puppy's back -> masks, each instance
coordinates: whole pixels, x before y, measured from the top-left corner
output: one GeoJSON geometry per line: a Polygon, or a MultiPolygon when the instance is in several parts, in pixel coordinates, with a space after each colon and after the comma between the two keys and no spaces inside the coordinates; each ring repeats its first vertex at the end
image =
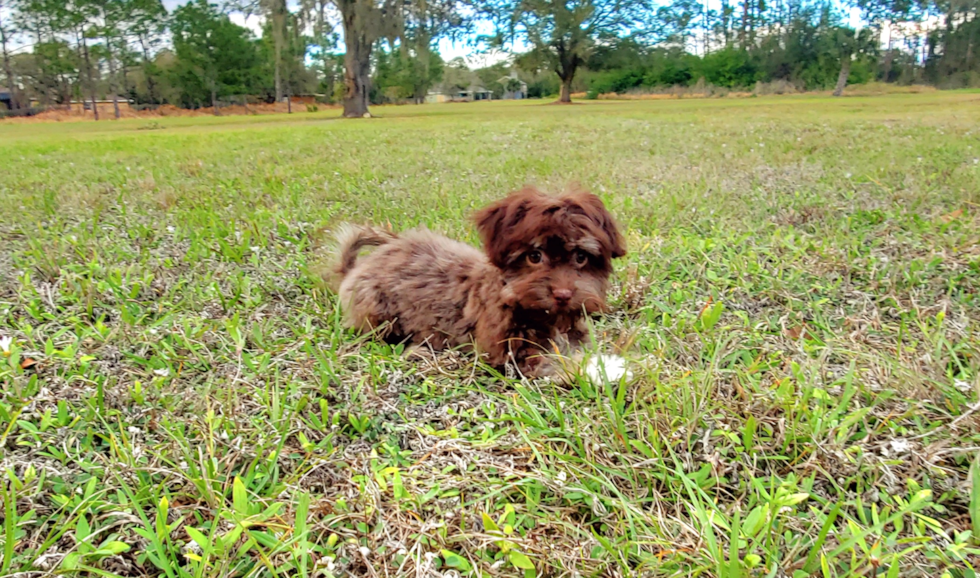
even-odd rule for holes
{"type": "Polygon", "coordinates": [[[386,325],[389,341],[411,338],[414,342],[428,341],[435,348],[462,344],[472,329],[465,310],[475,290],[493,270],[485,255],[474,247],[445,237],[424,229],[414,229],[403,233],[381,245],[370,254],[359,259],[340,284],[339,295],[350,325],[361,330],[370,330],[386,325]]]}

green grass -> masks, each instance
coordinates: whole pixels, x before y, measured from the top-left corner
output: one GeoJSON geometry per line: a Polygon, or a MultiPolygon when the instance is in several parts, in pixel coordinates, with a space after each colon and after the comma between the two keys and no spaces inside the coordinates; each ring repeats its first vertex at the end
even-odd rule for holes
{"type": "Polygon", "coordinates": [[[0,334],[14,341],[0,357],[0,501],[0,575],[295,576],[530,576],[972,576],[980,558],[980,414],[977,399],[980,380],[980,96],[967,92],[838,99],[809,96],[736,100],[598,102],[562,108],[533,102],[381,108],[370,121],[340,121],[335,113],[0,126],[0,334]],[[557,188],[576,180],[602,195],[627,232],[630,254],[617,265],[609,315],[595,322],[596,347],[627,356],[636,377],[631,383],[508,381],[456,351],[413,358],[342,329],[335,300],[318,277],[329,227],[341,221],[420,225],[475,243],[469,213],[526,182],[557,188]]]}

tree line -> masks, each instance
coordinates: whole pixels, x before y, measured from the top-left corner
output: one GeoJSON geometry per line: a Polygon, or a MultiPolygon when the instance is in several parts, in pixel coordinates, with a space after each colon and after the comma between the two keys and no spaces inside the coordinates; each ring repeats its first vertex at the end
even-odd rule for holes
{"type": "Polygon", "coordinates": [[[945,88],[980,85],[980,64],[975,56],[980,0],[849,0],[847,4],[825,0],[672,0],[655,4],[652,0],[297,0],[227,0],[221,5],[204,0],[191,0],[168,13],[160,0],[0,0],[0,39],[3,85],[11,87],[13,107],[26,107],[32,100],[48,105],[109,97],[117,106],[121,99],[150,106],[167,103],[189,108],[213,107],[246,94],[274,103],[298,94],[318,93],[343,104],[346,117],[366,116],[371,103],[398,101],[422,102],[430,89],[441,84],[445,90],[462,90],[478,84],[500,94],[508,82],[528,84],[528,96],[558,95],[559,101],[570,102],[572,92],[604,93],[705,83],[728,88],[748,88],[760,82],[784,81],[805,90],[833,88],[838,95],[848,82],[928,82],[945,88]],[[445,38],[514,53],[510,62],[473,71],[461,59],[445,63],[435,48],[445,38]],[[261,19],[261,36],[233,21],[232,14],[261,19]],[[858,10],[863,24],[856,30],[845,18],[847,8],[858,10]],[[493,34],[476,36],[477,22],[492,23],[493,34]],[[519,79],[507,79],[512,69],[519,71],[519,79]]]}

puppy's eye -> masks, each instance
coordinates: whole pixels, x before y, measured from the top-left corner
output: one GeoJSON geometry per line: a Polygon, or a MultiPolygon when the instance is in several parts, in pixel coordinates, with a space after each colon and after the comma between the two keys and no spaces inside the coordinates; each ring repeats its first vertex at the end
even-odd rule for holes
{"type": "Polygon", "coordinates": [[[542,260],[542,252],[535,250],[527,253],[527,259],[529,263],[534,264],[539,264],[542,260]]]}
{"type": "Polygon", "coordinates": [[[577,250],[574,256],[574,262],[579,265],[583,265],[588,261],[589,255],[588,253],[582,250],[577,250]]]}

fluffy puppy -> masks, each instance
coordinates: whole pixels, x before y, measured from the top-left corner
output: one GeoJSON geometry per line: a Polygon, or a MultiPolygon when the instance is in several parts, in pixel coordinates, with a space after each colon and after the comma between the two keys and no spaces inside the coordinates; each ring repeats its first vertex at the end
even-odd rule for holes
{"type": "Polygon", "coordinates": [[[577,347],[588,335],[584,316],[603,310],[613,259],[625,256],[624,238],[598,196],[585,192],[574,192],[555,197],[527,187],[477,212],[474,218],[485,252],[421,228],[397,234],[366,226],[343,226],[337,234],[336,287],[348,326],[363,331],[377,331],[389,343],[427,344],[435,350],[473,344],[492,366],[501,367],[511,360],[525,376],[543,376],[553,371],[543,355],[561,346],[577,347]],[[358,252],[369,245],[378,247],[371,253],[359,259],[358,252]]]}

